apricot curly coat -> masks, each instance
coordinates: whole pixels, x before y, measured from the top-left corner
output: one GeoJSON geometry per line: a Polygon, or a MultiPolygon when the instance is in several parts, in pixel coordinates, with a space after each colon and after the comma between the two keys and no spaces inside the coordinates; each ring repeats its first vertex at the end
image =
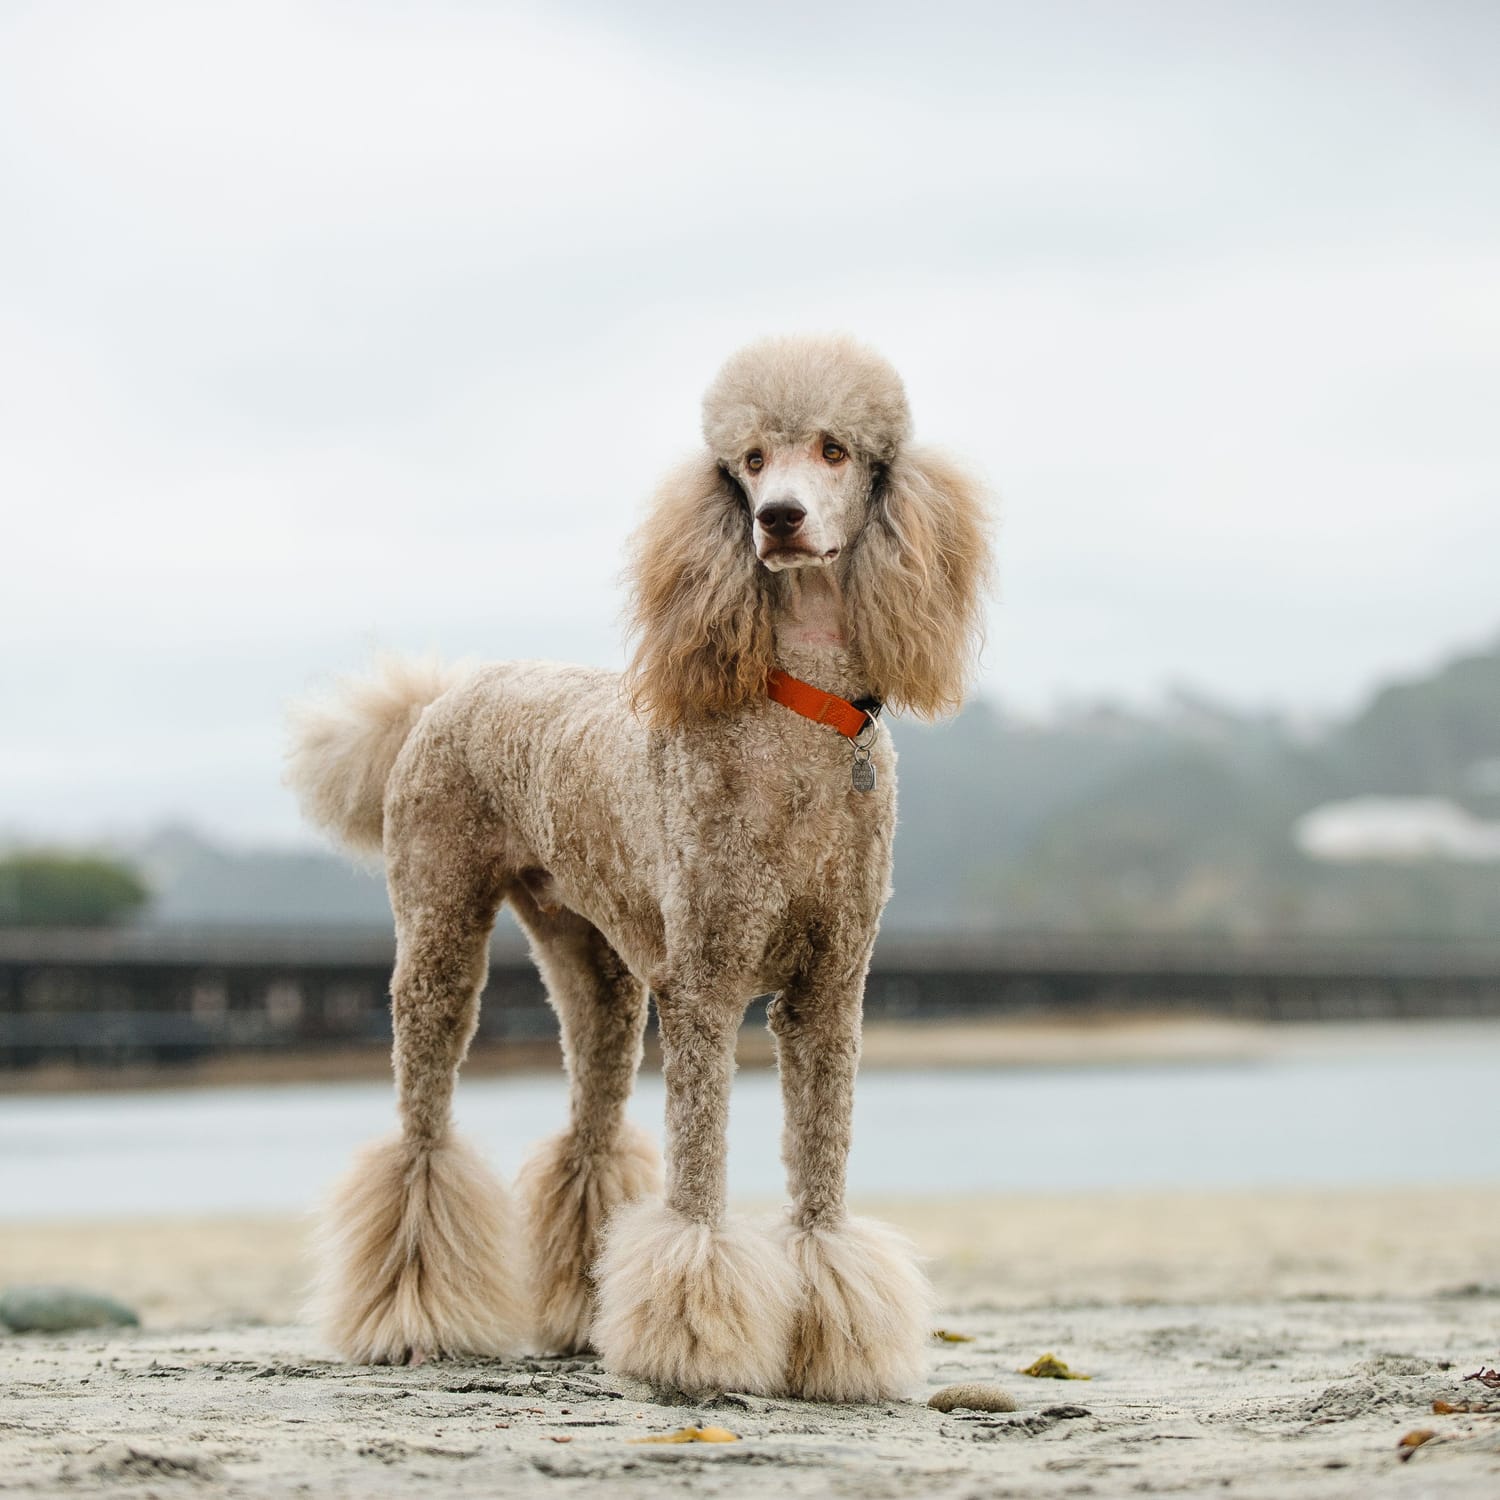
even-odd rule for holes
{"type": "Polygon", "coordinates": [[[979,488],[939,454],[912,447],[903,385],[884,360],[845,338],[786,338],[754,345],[727,363],[704,401],[705,448],[665,480],[636,539],[631,569],[637,650],[626,676],[574,666],[516,662],[455,671],[399,661],[299,716],[288,776],[310,817],[356,849],[384,852],[399,942],[392,992],[401,1133],[363,1158],[333,1204],[325,1247],[326,1328],[347,1357],[370,1362],[595,1345],[610,1368],[687,1390],[727,1388],[837,1400],[885,1400],[918,1379],[927,1320],[927,1288],[908,1247],[884,1227],[847,1217],[844,1196],[863,984],[889,884],[895,812],[894,752],[883,728],[872,747],[876,789],[852,789],[850,741],[766,697],[775,666],[849,699],[871,696],[925,716],[958,706],[977,645],[989,552],[979,488]],[[559,1017],[571,1090],[571,1124],[522,1169],[519,1208],[450,1130],[453,1083],[475,1025],[493,920],[507,900],[525,929],[559,1017]],[[761,1227],[726,1213],[725,1134],[735,1036],[749,998],[768,991],[783,1086],[790,1213],[778,1228],[761,1227]],[[812,568],[766,565],[764,520],[746,497],[765,455],[811,445],[845,468],[827,482],[857,496],[852,522],[812,568]],[[667,1095],[665,1197],[654,1150],[623,1118],[641,1052],[649,990],[657,1000],[667,1095]],[[814,596],[831,624],[820,633],[790,628],[814,596]]]}

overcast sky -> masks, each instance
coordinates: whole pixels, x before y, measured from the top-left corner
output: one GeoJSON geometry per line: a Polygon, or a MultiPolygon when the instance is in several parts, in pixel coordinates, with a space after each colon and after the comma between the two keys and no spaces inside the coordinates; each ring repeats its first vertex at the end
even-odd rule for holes
{"type": "Polygon", "coordinates": [[[985,667],[985,691],[1028,711],[1095,694],[1146,702],[1176,682],[1243,704],[1337,711],[1375,682],[1500,631],[1500,5],[1439,3],[759,4],[0,3],[0,831],[77,836],[182,817],[249,841],[295,838],[295,813],[278,783],[282,700],[385,647],[620,662],[621,547],[657,474],[697,443],[698,395],[728,351],[768,331],[847,329],[884,350],[905,375],[920,436],[952,446],[987,475],[1001,500],[1001,580],[985,667]]]}

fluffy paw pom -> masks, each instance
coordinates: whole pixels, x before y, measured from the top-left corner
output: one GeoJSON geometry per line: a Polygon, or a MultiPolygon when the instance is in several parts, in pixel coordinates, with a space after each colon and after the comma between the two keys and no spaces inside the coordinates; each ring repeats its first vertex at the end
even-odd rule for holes
{"type": "Polygon", "coordinates": [[[525,1213],[531,1242],[537,1347],[556,1353],[572,1353],[586,1348],[590,1343],[594,1292],[592,1272],[602,1246],[604,1225],[619,1206],[661,1192],[661,1163],[655,1143],[646,1132],[627,1124],[614,1148],[600,1153],[581,1151],[570,1131],[542,1142],[522,1168],[515,1185],[525,1213]]]}
{"type": "Polygon", "coordinates": [[[595,1269],[598,1295],[593,1338],[607,1367],[661,1386],[694,1393],[725,1390],[774,1395],[785,1390],[789,1340],[798,1291],[796,1276],[770,1236],[748,1223],[731,1220],[713,1227],[688,1219],[658,1200],[643,1200],[618,1210],[608,1227],[604,1251],[595,1269]]]}
{"type": "Polygon", "coordinates": [[[474,1355],[503,1356],[519,1351],[528,1334],[525,1244],[505,1188],[470,1146],[450,1136],[434,1144],[394,1138],[366,1147],[329,1201],[317,1245],[322,1269],[314,1314],[331,1343],[347,1358],[358,1363],[401,1363],[433,1357],[474,1355]]]}
{"type": "Polygon", "coordinates": [[[805,1398],[835,1402],[871,1402],[902,1397],[921,1379],[932,1312],[932,1293],[911,1245],[895,1231],[876,1221],[854,1218],[835,1225],[804,1228],[788,1225],[785,1230],[787,1253],[800,1278],[801,1290],[792,1334],[786,1381],[791,1393],[805,1398]]]}

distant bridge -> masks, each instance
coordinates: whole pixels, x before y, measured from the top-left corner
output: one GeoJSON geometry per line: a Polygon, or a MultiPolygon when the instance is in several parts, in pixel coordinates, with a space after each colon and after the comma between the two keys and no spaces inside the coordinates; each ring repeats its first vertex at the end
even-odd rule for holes
{"type": "MultiPolygon", "coordinates": [[[[17,1069],[49,1061],[103,1065],[150,1062],[287,1048],[302,1051],[384,1045],[389,1041],[388,986],[394,951],[389,933],[369,930],[0,930],[0,1068],[17,1069]]],[[[1500,944],[1288,942],[1235,943],[1228,940],[1017,936],[909,939],[894,934],[879,943],[866,992],[866,1015],[873,1019],[973,1019],[991,1016],[1186,1013],[1287,1021],[1500,1015],[1500,944]]],[[[484,1042],[539,1042],[557,1031],[540,982],[523,947],[513,940],[495,943],[477,1036],[484,1042]]]]}

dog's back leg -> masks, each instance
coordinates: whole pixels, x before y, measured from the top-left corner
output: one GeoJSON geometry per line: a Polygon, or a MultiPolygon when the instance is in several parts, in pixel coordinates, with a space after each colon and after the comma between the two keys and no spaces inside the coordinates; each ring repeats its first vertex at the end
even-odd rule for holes
{"type": "Polygon", "coordinates": [[[625,1119],[625,1108],[641,1058],[648,992],[598,930],[575,912],[538,900],[539,881],[523,881],[509,892],[511,904],[526,931],[560,1023],[565,1064],[570,1078],[570,1126],[540,1145],[523,1167],[517,1182],[531,1237],[538,1346],[554,1352],[573,1352],[589,1346],[593,1296],[592,1270],[606,1219],[620,1204],[661,1191],[660,1157],[652,1138],[625,1119]]]}
{"type": "Polygon", "coordinates": [[[322,1234],[322,1322],[331,1341],[349,1358],[363,1362],[418,1362],[430,1356],[503,1355],[517,1351],[529,1332],[524,1235],[504,1188],[477,1154],[451,1131],[451,1106],[457,1072],[477,1022],[479,995],[486,977],[490,932],[505,880],[475,830],[481,825],[456,789],[418,811],[389,804],[386,848],[398,943],[392,987],[393,1053],[401,1128],[399,1135],[366,1148],[330,1203],[322,1234]],[[434,803],[445,811],[441,821],[430,810],[434,803]]]}

